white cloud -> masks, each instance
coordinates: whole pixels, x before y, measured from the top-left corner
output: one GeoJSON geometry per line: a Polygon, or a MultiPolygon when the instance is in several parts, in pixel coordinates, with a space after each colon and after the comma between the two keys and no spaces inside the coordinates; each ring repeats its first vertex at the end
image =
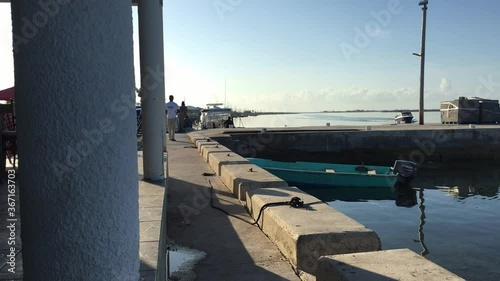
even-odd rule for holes
{"type": "MultiPolygon", "coordinates": [[[[257,94],[252,96],[238,97],[233,97],[231,106],[239,110],[246,109],[251,109],[265,111],[280,111],[301,112],[331,110],[378,109],[400,109],[407,108],[414,109],[418,108],[418,90],[411,88],[385,89],[370,89],[358,87],[352,87],[345,89],[330,88],[317,90],[305,90],[294,92],[289,91],[283,92],[257,94]]],[[[432,98],[425,102],[433,106],[437,102],[432,98]]],[[[430,91],[425,94],[432,94],[430,91]]]]}
{"type": "Polygon", "coordinates": [[[444,77],[442,77],[440,82],[440,86],[439,86],[441,93],[446,93],[450,92],[451,88],[452,87],[451,82],[448,78],[444,77]]]}
{"type": "Polygon", "coordinates": [[[392,36],[392,30],[388,29],[380,29],[382,28],[378,29],[373,33],[373,37],[383,38],[384,39],[391,38],[392,36]]]}

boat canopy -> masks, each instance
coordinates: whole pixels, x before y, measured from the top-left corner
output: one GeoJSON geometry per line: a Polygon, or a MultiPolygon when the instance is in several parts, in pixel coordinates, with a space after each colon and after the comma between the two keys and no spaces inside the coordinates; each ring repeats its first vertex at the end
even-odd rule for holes
{"type": "Polygon", "coordinates": [[[231,109],[229,108],[209,108],[205,109],[202,109],[201,112],[231,112],[231,109]]]}
{"type": "Polygon", "coordinates": [[[218,107],[224,105],[221,103],[210,103],[205,105],[207,105],[207,108],[201,110],[201,112],[229,112],[233,110],[230,108],[222,107],[218,107]]]}

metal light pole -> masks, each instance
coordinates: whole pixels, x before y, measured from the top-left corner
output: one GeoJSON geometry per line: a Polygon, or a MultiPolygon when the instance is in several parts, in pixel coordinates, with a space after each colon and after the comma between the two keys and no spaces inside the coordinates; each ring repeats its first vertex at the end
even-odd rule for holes
{"type": "Polygon", "coordinates": [[[421,62],[420,77],[420,88],[419,109],[419,125],[424,125],[424,84],[425,54],[425,50],[426,28],[426,22],[427,10],[428,0],[422,0],[424,1],[420,1],[419,6],[422,6],[423,15],[422,28],[421,50],[420,55],[421,62]]]}

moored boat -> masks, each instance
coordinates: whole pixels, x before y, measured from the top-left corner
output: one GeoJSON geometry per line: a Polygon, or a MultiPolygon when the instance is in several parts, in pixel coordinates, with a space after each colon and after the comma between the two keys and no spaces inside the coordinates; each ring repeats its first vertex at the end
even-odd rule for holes
{"type": "Polygon", "coordinates": [[[224,121],[226,121],[228,117],[231,117],[232,108],[218,107],[224,104],[220,103],[210,103],[212,104],[207,104],[207,108],[201,110],[200,115],[200,121],[201,129],[206,129],[219,128],[223,127],[224,121]]]}
{"type": "Polygon", "coordinates": [[[394,187],[398,181],[407,183],[416,176],[417,166],[415,162],[401,160],[397,160],[393,167],[365,165],[333,164],[327,163],[303,162],[282,162],[259,158],[246,158],[252,163],[264,169],[282,179],[290,185],[306,185],[336,187],[394,187]]]}
{"type": "Polygon", "coordinates": [[[395,117],[395,121],[398,123],[404,122],[405,123],[412,123],[413,119],[413,116],[411,112],[409,111],[400,111],[395,117]]]}

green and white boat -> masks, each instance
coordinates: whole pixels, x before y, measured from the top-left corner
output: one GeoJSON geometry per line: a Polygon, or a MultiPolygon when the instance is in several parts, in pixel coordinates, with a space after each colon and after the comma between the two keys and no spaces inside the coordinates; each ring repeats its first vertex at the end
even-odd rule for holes
{"type": "Polygon", "coordinates": [[[296,185],[303,186],[307,185],[314,186],[343,187],[394,187],[398,181],[407,183],[416,176],[417,164],[411,161],[397,160],[393,167],[365,165],[333,164],[326,163],[304,162],[282,162],[259,158],[246,158],[252,163],[264,169],[282,179],[290,185],[296,185]]]}

